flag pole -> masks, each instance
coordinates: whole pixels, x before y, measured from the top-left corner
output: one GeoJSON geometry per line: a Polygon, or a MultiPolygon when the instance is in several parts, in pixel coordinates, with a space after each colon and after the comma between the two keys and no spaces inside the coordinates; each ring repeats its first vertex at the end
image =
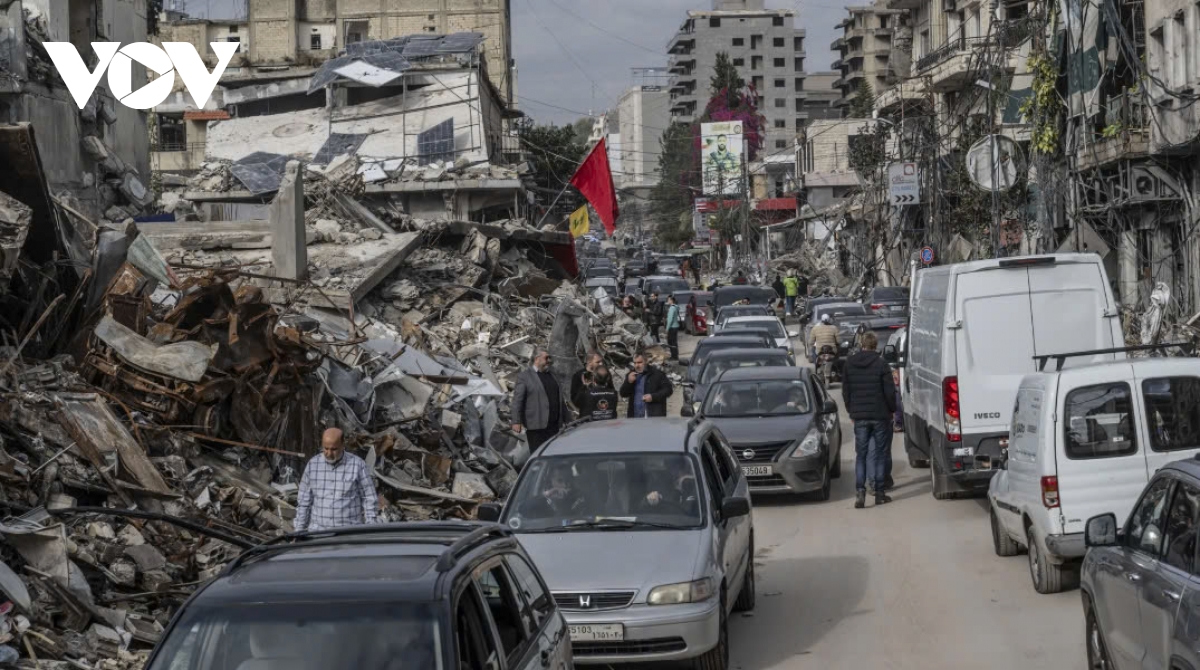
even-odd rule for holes
{"type": "Polygon", "coordinates": [[[545,220],[550,214],[553,208],[565,193],[570,186],[569,182],[559,193],[549,207],[544,215],[540,219],[535,227],[540,230],[545,220]]]}

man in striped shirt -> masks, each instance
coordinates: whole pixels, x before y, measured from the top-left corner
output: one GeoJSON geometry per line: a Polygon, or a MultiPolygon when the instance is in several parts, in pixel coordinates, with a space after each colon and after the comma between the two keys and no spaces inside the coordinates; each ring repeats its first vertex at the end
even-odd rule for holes
{"type": "Polygon", "coordinates": [[[356,455],[345,452],[342,431],[336,428],[329,428],[322,435],[322,453],[312,458],[307,465],[301,481],[294,525],[296,532],[325,530],[347,526],[376,523],[378,501],[372,475],[364,461],[356,455]]]}

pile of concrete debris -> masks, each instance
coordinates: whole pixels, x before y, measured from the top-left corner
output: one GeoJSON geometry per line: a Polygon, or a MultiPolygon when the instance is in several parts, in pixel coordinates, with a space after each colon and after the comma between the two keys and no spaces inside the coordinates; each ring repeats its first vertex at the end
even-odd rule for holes
{"type": "MultiPolygon", "coordinates": [[[[509,432],[509,398],[516,374],[539,348],[549,348],[564,388],[585,350],[601,351],[617,369],[648,342],[642,324],[626,319],[605,294],[586,296],[572,280],[574,258],[569,236],[514,223],[445,222],[360,242],[385,249],[367,262],[354,245],[324,256],[320,237],[309,250],[309,279],[284,281],[272,273],[270,252],[259,265],[238,259],[239,250],[218,232],[187,231],[187,223],[108,226],[68,217],[47,193],[0,195],[0,415],[0,664],[91,669],[136,667],[162,633],[176,607],[242,549],[291,531],[300,477],[307,459],[317,454],[321,429],[338,426],[375,474],[384,521],[471,518],[480,502],[508,496],[529,451],[522,437],[509,432]]],[[[349,227],[354,201],[344,189],[315,187],[305,209],[349,227]]]]}

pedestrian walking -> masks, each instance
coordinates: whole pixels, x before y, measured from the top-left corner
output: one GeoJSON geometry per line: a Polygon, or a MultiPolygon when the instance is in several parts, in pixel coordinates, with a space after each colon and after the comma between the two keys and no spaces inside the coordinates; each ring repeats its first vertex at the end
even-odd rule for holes
{"type": "Polygon", "coordinates": [[[772,287],[778,298],[782,299],[785,295],[785,284],[780,274],[776,274],[773,282],[772,283],[772,287]]]}
{"type": "Polygon", "coordinates": [[[586,373],[594,372],[597,366],[602,363],[602,359],[599,353],[593,352],[586,356],[584,367],[579,370],[572,376],[570,385],[569,396],[572,402],[577,409],[581,407],[578,397],[585,386],[584,377],[586,373]]]}
{"type": "Polygon", "coordinates": [[[785,313],[791,315],[795,315],[796,306],[796,302],[799,295],[800,283],[800,279],[796,275],[794,270],[790,270],[787,276],[782,282],[784,290],[785,304],[785,313]]]}
{"type": "Polygon", "coordinates": [[[667,297],[666,325],[668,346],[670,351],[670,360],[677,362],[679,358],[678,335],[682,324],[680,316],[680,310],[674,295],[667,297]]]}
{"type": "Polygon", "coordinates": [[[700,264],[699,258],[697,256],[691,264],[691,271],[693,279],[693,285],[697,287],[701,287],[700,264]]]}
{"type": "Polygon", "coordinates": [[[649,365],[645,354],[640,353],[634,357],[634,368],[627,376],[620,390],[620,396],[629,399],[627,410],[627,418],[665,417],[667,413],[666,400],[673,394],[673,387],[668,377],[660,370],[649,365]]]}
{"type": "Polygon", "coordinates": [[[297,532],[326,530],[348,526],[377,523],[378,498],[371,473],[362,459],[345,451],[342,430],[330,427],[322,434],[322,453],[309,460],[301,479],[293,526],[297,532]]]}
{"type": "Polygon", "coordinates": [[[656,291],[651,294],[649,302],[646,306],[645,312],[647,323],[653,339],[655,343],[661,343],[660,335],[659,331],[662,326],[665,314],[665,308],[663,303],[659,301],[659,293],[656,291]]]}
{"type": "Polygon", "coordinates": [[[680,270],[680,274],[682,279],[687,280],[689,273],[691,273],[691,263],[690,259],[685,259],[681,265],[680,270]]]}
{"type": "Polygon", "coordinates": [[[886,495],[892,435],[892,417],[895,410],[895,388],[890,367],[877,352],[878,342],[875,333],[867,332],[861,335],[860,350],[846,361],[842,387],[843,400],[849,416],[854,424],[856,459],[856,495],[855,508],[864,508],[868,474],[873,478],[876,505],[889,503],[892,499],[886,495]]]}
{"type": "Polygon", "coordinates": [[[550,369],[551,358],[548,351],[541,349],[536,352],[532,365],[518,374],[511,405],[512,429],[514,433],[525,432],[532,452],[557,433],[568,416],[568,410],[565,403],[566,399],[550,369]]]}
{"type": "Polygon", "coordinates": [[[584,376],[585,385],[580,395],[579,404],[581,412],[580,417],[585,420],[594,421],[617,419],[618,396],[610,373],[606,365],[602,361],[595,369],[584,376]]]}

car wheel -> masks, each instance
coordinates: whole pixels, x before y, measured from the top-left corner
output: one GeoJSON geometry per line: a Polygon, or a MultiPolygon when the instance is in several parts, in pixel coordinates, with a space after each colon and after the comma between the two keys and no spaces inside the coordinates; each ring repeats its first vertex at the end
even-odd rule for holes
{"type": "Polygon", "coordinates": [[[1088,664],[1089,670],[1110,670],[1112,666],[1108,659],[1106,646],[1093,608],[1089,601],[1087,606],[1085,626],[1088,664]]]}
{"type": "Polygon", "coordinates": [[[1051,563],[1045,556],[1032,525],[1026,528],[1027,544],[1027,549],[1031,579],[1036,592],[1043,594],[1060,593],[1063,589],[1063,566],[1051,563]]]}
{"type": "Polygon", "coordinates": [[[907,430],[903,433],[904,445],[910,467],[919,468],[923,468],[930,467],[930,460],[926,459],[922,459],[913,455],[919,452],[914,443],[910,437],[907,430]]]}
{"type": "Polygon", "coordinates": [[[821,488],[811,494],[811,499],[820,502],[824,502],[829,500],[831,496],[832,479],[830,467],[824,469],[821,488]]]}
{"type": "Polygon", "coordinates": [[[996,512],[994,506],[990,506],[990,521],[995,555],[1002,557],[1010,557],[1019,554],[1019,546],[1001,526],[996,512]]]}
{"type": "Polygon", "coordinates": [[[756,603],[755,562],[754,542],[752,537],[749,547],[748,564],[741,591],[734,605],[734,611],[739,612],[747,612],[752,611],[755,607],[756,603]]]}
{"type": "Polygon", "coordinates": [[[693,661],[693,670],[727,670],[729,663],[728,627],[725,606],[725,594],[722,590],[721,597],[719,631],[719,638],[716,646],[693,661]]]}
{"type": "Polygon", "coordinates": [[[930,459],[930,467],[932,490],[933,497],[937,500],[946,500],[950,498],[948,483],[946,476],[941,474],[936,459],[930,459]]]}

